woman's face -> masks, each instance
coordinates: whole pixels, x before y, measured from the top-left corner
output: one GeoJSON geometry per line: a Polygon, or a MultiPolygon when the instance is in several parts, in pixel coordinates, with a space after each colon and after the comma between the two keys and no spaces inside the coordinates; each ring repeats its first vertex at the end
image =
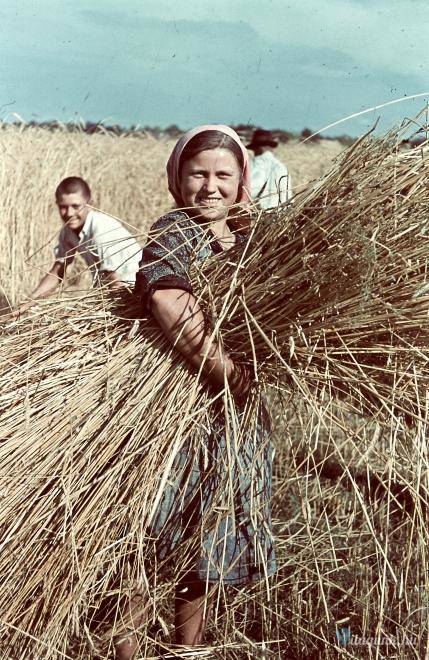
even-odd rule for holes
{"type": "Polygon", "coordinates": [[[216,148],[203,151],[183,163],[181,172],[180,185],[181,194],[184,206],[195,209],[194,215],[200,216],[202,221],[214,222],[225,219],[228,215],[229,207],[237,202],[241,177],[240,168],[233,153],[227,149],[221,148],[216,148]]]}

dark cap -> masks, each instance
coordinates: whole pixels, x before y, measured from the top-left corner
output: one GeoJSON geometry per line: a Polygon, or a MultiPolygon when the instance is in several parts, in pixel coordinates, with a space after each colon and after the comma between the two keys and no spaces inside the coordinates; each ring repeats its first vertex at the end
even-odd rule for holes
{"type": "Polygon", "coordinates": [[[277,147],[278,141],[274,137],[271,131],[262,129],[256,129],[253,134],[251,142],[245,146],[249,149],[254,149],[255,147],[264,146],[277,147]]]}

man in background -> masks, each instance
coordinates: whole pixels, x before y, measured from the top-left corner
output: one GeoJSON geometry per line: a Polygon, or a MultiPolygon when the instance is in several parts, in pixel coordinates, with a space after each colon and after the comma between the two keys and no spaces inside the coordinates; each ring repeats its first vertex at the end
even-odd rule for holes
{"type": "Polygon", "coordinates": [[[251,162],[251,190],[252,198],[260,209],[268,209],[276,207],[280,204],[288,202],[292,199],[292,190],[291,179],[287,169],[274,155],[274,149],[278,146],[278,142],[270,131],[262,129],[256,129],[253,134],[252,140],[246,147],[254,152],[254,157],[251,162]]]}
{"type": "Polygon", "coordinates": [[[68,177],[59,183],[55,194],[57,206],[64,225],[59,233],[58,244],[54,250],[55,261],[48,273],[46,273],[30,296],[31,300],[22,304],[13,315],[17,316],[27,310],[37,298],[45,297],[52,293],[65,276],[66,270],[77,253],[81,254],[92,273],[94,283],[108,284],[112,288],[134,285],[136,274],[138,270],[141,253],[141,248],[135,239],[119,221],[108,215],[90,208],[91,202],[91,191],[86,181],[79,177],[68,177]]]}

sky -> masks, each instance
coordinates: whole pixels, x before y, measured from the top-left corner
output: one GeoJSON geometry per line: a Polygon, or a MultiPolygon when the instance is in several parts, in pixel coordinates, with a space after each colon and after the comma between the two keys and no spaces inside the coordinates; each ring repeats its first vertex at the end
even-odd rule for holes
{"type": "Polygon", "coordinates": [[[72,0],[0,0],[0,119],[12,121],[17,115],[27,121],[56,119],[62,121],[101,121],[111,124],[167,127],[173,123],[184,129],[203,123],[249,124],[299,132],[305,127],[316,130],[368,108],[419,93],[427,96],[409,100],[349,120],[327,130],[325,135],[362,134],[380,117],[381,129],[417,114],[429,100],[429,0],[198,0],[72,0]]]}

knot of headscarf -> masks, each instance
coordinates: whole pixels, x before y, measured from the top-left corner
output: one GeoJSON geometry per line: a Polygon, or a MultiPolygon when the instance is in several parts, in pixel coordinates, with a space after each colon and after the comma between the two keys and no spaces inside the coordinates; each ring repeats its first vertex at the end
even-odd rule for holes
{"type": "Polygon", "coordinates": [[[202,132],[214,130],[225,134],[232,138],[240,147],[243,157],[243,161],[241,197],[237,202],[247,202],[251,200],[250,193],[250,172],[248,152],[242,143],[237,133],[231,127],[224,125],[202,125],[187,131],[177,142],[168,160],[167,165],[168,187],[176,202],[179,206],[183,205],[181,200],[180,183],[180,159],[184,149],[190,140],[202,132]]]}

